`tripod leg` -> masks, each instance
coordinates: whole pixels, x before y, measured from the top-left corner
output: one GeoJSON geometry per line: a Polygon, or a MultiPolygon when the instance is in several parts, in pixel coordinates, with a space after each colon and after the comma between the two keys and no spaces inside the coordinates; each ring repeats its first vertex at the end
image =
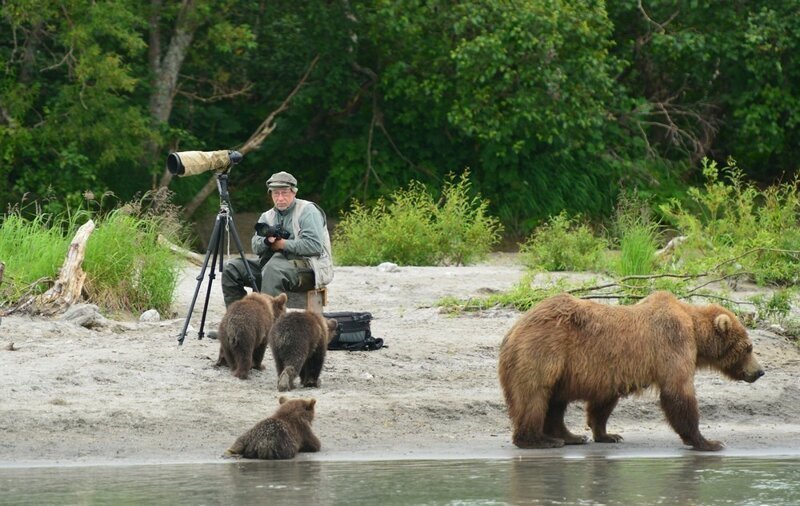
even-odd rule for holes
{"type": "MultiPolygon", "coordinates": [[[[204,274],[207,268],[212,252],[212,247],[216,248],[216,244],[217,244],[221,226],[219,216],[218,216],[213,229],[211,237],[200,273],[196,278],[197,283],[189,309],[181,332],[178,338],[179,345],[182,345],[186,335],[187,330],[200,288],[204,274]]],[[[215,250],[215,256],[214,260],[216,261],[216,249],[215,250]]]]}
{"type": "Polygon", "coordinates": [[[204,335],[204,328],[210,297],[212,287],[215,276],[215,266],[219,257],[219,268],[221,273],[223,266],[225,225],[222,224],[223,220],[227,221],[227,215],[219,214],[215,226],[219,225],[216,236],[216,245],[209,243],[209,248],[214,247],[213,256],[212,267],[209,273],[209,280],[201,318],[201,321],[198,335],[198,339],[202,339],[204,335]]]}
{"type": "Polygon", "coordinates": [[[254,292],[258,292],[259,290],[254,277],[247,261],[246,261],[242,246],[232,215],[229,218],[230,234],[233,238],[239,254],[242,260],[252,288],[254,292]]]}

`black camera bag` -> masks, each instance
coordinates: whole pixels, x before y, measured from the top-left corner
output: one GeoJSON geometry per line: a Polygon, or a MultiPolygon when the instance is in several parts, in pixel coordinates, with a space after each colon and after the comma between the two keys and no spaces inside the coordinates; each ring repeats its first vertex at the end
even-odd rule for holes
{"type": "Polygon", "coordinates": [[[373,337],[371,333],[370,323],[373,318],[370,312],[348,312],[335,312],[323,313],[324,318],[336,320],[338,324],[336,332],[334,336],[329,343],[328,348],[330,350],[367,351],[380,349],[383,345],[383,339],[373,337]]]}

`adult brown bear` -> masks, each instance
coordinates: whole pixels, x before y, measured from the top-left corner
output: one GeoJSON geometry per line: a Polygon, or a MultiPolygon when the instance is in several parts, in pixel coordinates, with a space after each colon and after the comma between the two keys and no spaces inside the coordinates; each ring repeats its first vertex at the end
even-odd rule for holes
{"type": "Polygon", "coordinates": [[[586,400],[587,421],[596,442],[619,442],[623,437],[605,432],[607,421],[620,398],[649,387],[659,388],[661,406],[669,423],[685,443],[698,450],[719,450],[725,446],[721,442],[706,440],[699,431],[699,414],[694,385],[694,375],[697,367],[715,368],[731,379],[754,382],[765,373],[753,355],[753,347],[745,329],[732,312],[718,305],[694,306],[680,301],[668,292],[655,292],[637,304],[629,306],[613,306],[583,300],[564,294],[546,299],[522,316],[504,337],[500,348],[499,375],[513,429],[513,443],[520,448],[548,448],[585,443],[587,438],[569,432],[564,423],[564,414],[569,401],[586,400]]]}

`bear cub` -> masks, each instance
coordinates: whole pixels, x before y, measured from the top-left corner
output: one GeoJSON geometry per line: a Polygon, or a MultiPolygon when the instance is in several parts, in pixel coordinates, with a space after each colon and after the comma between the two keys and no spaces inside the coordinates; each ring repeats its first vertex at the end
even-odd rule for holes
{"type": "Polygon", "coordinates": [[[225,452],[224,456],[264,459],[290,459],[295,457],[298,452],[316,452],[320,450],[321,444],[318,438],[312,433],[311,426],[315,412],[316,399],[291,399],[281,396],[279,400],[280,406],[273,415],[259,422],[237,439],[233,445],[225,452]]]}
{"type": "Polygon", "coordinates": [[[286,312],[287,295],[283,293],[275,297],[265,294],[255,292],[247,295],[229,306],[219,326],[218,337],[220,344],[220,352],[216,366],[229,366],[236,377],[242,379],[247,379],[250,368],[263,370],[262,362],[268,343],[268,334],[275,321],[286,312]]]}
{"type": "Polygon", "coordinates": [[[297,311],[287,313],[274,324],[269,334],[269,345],[275,362],[278,375],[278,391],[285,391],[293,389],[295,379],[299,374],[303,387],[320,387],[319,378],[324,362],[328,344],[332,338],[337,327],[337,321],[324,318],[321,314],[310,311],[297,311]]]}

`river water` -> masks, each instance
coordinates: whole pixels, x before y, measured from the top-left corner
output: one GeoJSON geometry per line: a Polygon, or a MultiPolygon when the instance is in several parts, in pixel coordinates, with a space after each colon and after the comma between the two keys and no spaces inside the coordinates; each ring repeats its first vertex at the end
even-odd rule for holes
{"type": "Polygon", "coordinates": [[[18,505],[159,504],[182,505],[254,504],[331,505],[498,505],[502,504],[563,505],[800,505],[800,457],[718,457],[698,454],[673,458],[560,458],[556,457],[488,460],[294,461],[244,461],[201,464],[53,467],[0,467],[0,504],[18,505]]]}

